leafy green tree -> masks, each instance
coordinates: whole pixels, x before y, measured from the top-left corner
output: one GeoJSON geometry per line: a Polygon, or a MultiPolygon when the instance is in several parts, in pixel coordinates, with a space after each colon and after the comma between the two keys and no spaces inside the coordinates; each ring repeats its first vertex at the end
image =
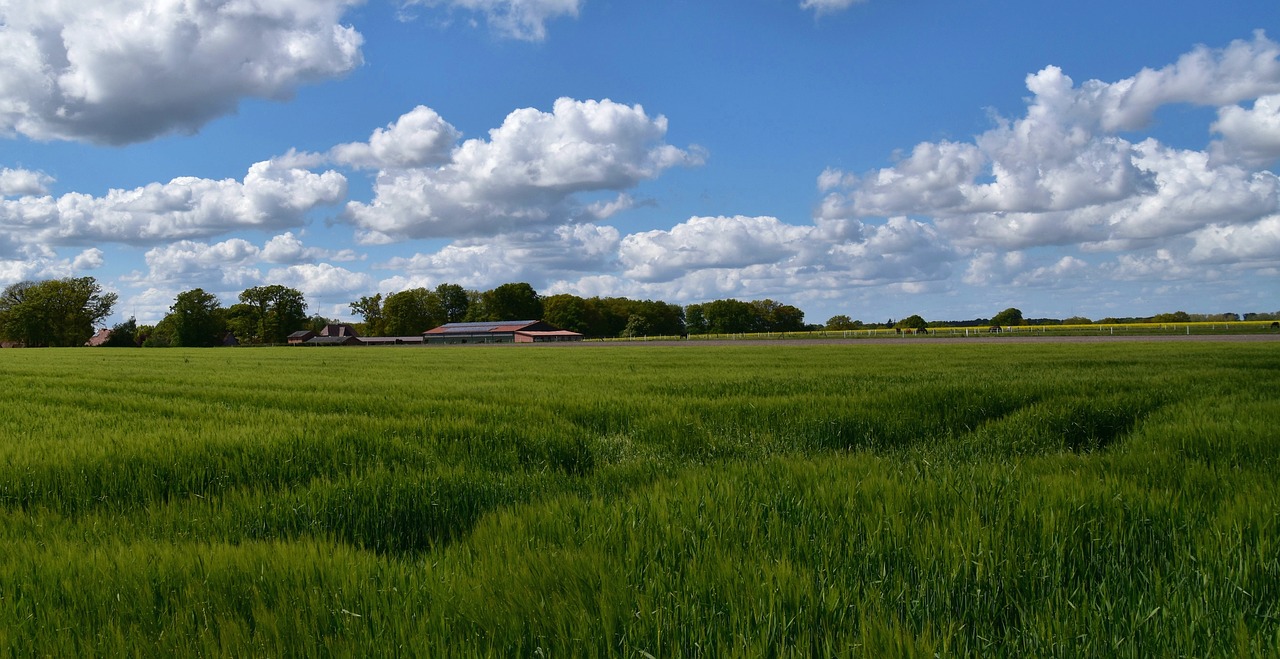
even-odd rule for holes
{"type": "Polygon", "coordinates": [[[130,317],[125,321],[117,324],[112,327],[110,336],[103,345],[106,347],[137,347],[140,345],[138,328],[134,317],[130,317]]]}
{"type": "Polygon", "coordinates": [[[922,330],[930,326],[927,320],[916,315],[912,315],[898,321],[897,327],[904,329],[922,330]]]}
{"type": "Polygon", "coordinates": [[[992,325],[1003,326],[1017,326],[1022,324],[1023,320],[1023,314],[1018,308],[1008,308],[992,317],[990,321],[992,325]]]}
{"type": "Polygon", "coordinates": [[[445,323],[446,315],[438,295],[434,292],[425,288],[416,288],[388,295],[383,304],[384,327],[388,336],[408,336],[417,335],[445,323]]]}
{"type": "Polygon", "coordinates": [[[351,312],[362,317],[364,325],[362,335],[367,336],[385,336],[385,317],[383,313],[383,297],[380,293],[372,296],[364,296],[350,304],[351,312]]]}
{"type": "Polygon", "coordinates": [[[755,314],[755,331],[774,332],[804,331],[805,327],[803,320],[804,316],[803,311],[793,306],[780,303],[769,299],[750,302],[755,314]]]}
{"type": "Polygon", "coordinates": [[[29,347],[58,346],[66,347],[83,345],[94,333],[95,326],[109,315],[118,297],[115,293],[104,293],[93,277],[55,279],[38,282],[22,281],[6,287],[0,295],[0,335],[9,340],[19,342],[29,347]]]}
{"type": "Polygon", "coordinates": [[[757,331],[756,310],[751,304],[734,299],[717,300],[703,304],[703,312],[707,325],[708,333],[725,334],[745,333],[757,331]]]}
{"type": "MultiPolygon", "coordinates": [[[[285,343],[288,335],[306,327],[308,316],[306,312],[307,305],[303,294],[295,289],[279,285],[268,285],[247,289],[239,295],[240,302],[252,306],[256,311],[256,331],[248,338],[250,342],[273,344],[285,343]]],[[[247,337],[237,336],[241,341],[245,341],[247,337]]]]}
{"type": "Polygon", "coordinates": [[[484,293],[474,290],[469,289],[466,291],[468,300],[467,310],[463,320],[466,322],[480,322],[487,321],[489,317],[484,302],[484,293]]]}
{"type": "Polygon", "coordinates": [[[494,321],[517,320],[540,320],[544,314],[541,299],[529,283],[520,283],[506,283],[482,294],[482,298],[485,317],[481,320],[494,321]]]}
{"type": "Polygon", "coordinates": [[[461,322],[466,318],[471,302],[471,297],[466,289],[457,284],[443,283],[436,287],[434,291],[443,310],[445,323],[461,322]]]}
{"type": "Polygon", "coordinates": [[[1086,317],[1080,316],[1072,316],[1063,320],[1061,324],[1068,325],[1083,325],[1092,324],[1093,321],[1086,317]]]}
{"type": "Polygon", "coordinates": [[[253,304],[237,303],[226,309],[223,313],[227,331],[231,332],[240,342],[248,344],[257,342],[255,338],[259,332],[259,311],[253,304]]]}
{"type": "Polygon", "coordinates": [[[184,347],[207,347],[220,345],[226,330],[226,322],[220,302],[216,296],[201,289],[197,288],[178,294],[168,314],[162,323],[168,322],[171,327],[170,345],[184,347]]]}
{"type": "Polygon", "coordinates": [[[592,320],[593,316],[598,316],[586,299],[570,294],[560,294],[543,298],[544,313],[542,319],[548,323],[560,328],[577,332],[587,335],[599,335],[593,333],[592,320]]]}
{"type": "Polygon", "coordinates": [[[863,326],[861,321],[852,320],[848,315],[837,315],[828,319],[825,325],[825,329],[838,331],[859,329],[863,326]]]}
{"type": "Polygon", "coordinates": [[[626,326],[632,314],[637,312],[633,300],[621,297],[612,297],[606,298],[594,297],[587,300],[588,307],[594,311],[592,331],[584,333],[594,336],[611,337],[625,336],[626,326]]]}
{"type": "Polygon", "coordinates": [[[708,326],[705,315],[704,305],[700,304],[690,304],[685,307],[685,313],[686,331],[690,334],[705,334],[708,330],[708,326]]]}
{"type": "Polygon", "coordinates": [[[145,325],[139,328],[139,336],[141,340],[141,346],[145,348],[160,347],[169,347],[172,345],[173,329],[172,314],[166,316],[154,326],[149,326],[145,325]]]}
{"type": "Polygon", "coordinates": [[[643,315],[637,314],[633,314],[629,318],[623,332],[624,336],[630,338],[648,336],[651,332],[651,327],[648,321],[643,315]]]}

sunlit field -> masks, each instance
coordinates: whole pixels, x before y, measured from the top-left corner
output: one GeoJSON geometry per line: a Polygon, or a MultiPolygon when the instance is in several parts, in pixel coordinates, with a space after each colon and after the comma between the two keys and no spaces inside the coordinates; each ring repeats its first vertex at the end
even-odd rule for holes
{"type": "Polygon", "coordinates": [[[849,656],[1277,656],[1280,644],[1280,343],[968,344],[855,342],[847,345],[745,345],[163,350],[0,350],[0,382],[7,394],[0,420],[0,645],[12,656],[849,656]]]}

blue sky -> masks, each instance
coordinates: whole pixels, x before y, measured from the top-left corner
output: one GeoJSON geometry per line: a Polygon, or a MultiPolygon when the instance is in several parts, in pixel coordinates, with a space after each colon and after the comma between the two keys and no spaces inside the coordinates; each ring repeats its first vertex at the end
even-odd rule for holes
{"type": "Polygon", "coordinates": [[[615,295],[689,303],[721,298],[771,298],[800,306],[811,323],[839,314],[874,322],[914,314],[937,320],[989,316],[1011,305],[1033,318],[1280,310],[1280,5],[1272,1],[1035,3],[983,0],[964,3],[896,0],[185,0],[13,0],[0,9],[0,286],[26,279],[90,275],[121,296],[116,315],[155,323],[181,291],[201,286],[229,304],[248,286],[279,283],[303,290],[314,312],[349,319],[348,303],[364,295],[451,282],[478,289],[524,280],[544,294],[615,295]]]}

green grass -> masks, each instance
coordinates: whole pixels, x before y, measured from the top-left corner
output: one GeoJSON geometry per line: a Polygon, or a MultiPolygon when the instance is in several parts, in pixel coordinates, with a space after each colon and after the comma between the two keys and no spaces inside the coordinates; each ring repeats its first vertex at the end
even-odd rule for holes
{"type": "Polygon", "coordinates": [[[937,344],[859,345],[398,349],[29,350],[0,352],[0,384],[9,392],[0,421],[0,646],[11,656],[1055,656],[1273,656],[1280,652],[1280,353],[1275,343],[937,344]]]}

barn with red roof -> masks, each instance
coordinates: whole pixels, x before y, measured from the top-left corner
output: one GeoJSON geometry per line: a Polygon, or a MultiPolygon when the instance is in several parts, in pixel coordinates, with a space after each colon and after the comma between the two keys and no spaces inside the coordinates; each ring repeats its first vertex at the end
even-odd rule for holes
{"type": "Polygon", "coordinates": [[[582,341],[585,337],[579,333],[561,329],[539,320],[468,322],[450,323],[429,330],[423,334],[424,341],[429,344],[541,343],[575,341],[582,341]]]}

